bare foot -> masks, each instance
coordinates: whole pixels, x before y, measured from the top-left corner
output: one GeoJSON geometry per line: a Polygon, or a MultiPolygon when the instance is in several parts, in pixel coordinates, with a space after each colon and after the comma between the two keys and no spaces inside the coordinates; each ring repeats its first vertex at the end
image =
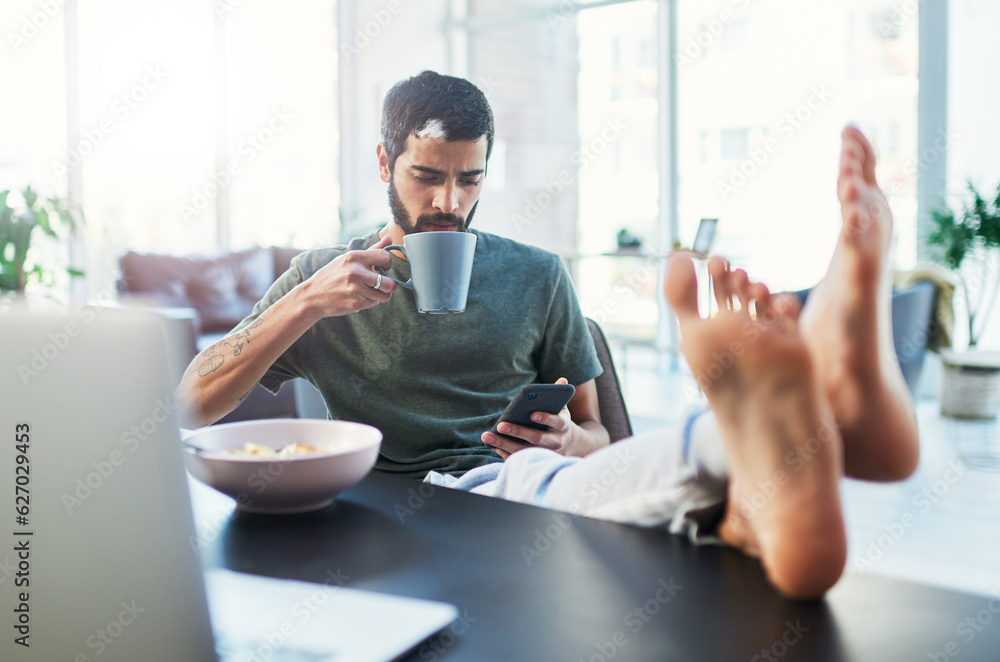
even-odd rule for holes
{"type": "Polygon", "coordinates": [[[870,144],[857,128],[849,127],[844,130],[838,185],[843,221],[842,233],[826,276],[810,294],[799,324],[843,437],[845,473],[854,478],[886,481],[904,479],[916,469],[919,453],[916,421],[911,397],[899,367],[893,345],[891,321],[891,282],[887,257],[892,234],[892,217],[885,198],[875,180],[875,154],[870,144]]]}
{"type": "Polygon", "coordinates": [[[677,256],[670,261],[665,292],[679,319],[683,352],[705,391],[722,433],[730,474],[728,504],[718,532],[725,542],[759,558],[771,583],[789,598],[818,598],[837,581],[843,570],[846,557],[846,540],[838,490],[841,473],[841,443],[807,347],[797,328],[798,307],[771,295],[763,284],[751,283],[743,271],[730,272],[723,261],[715,257],[710,263],[720,313],[705,321],[698,314],[695,270],[689,257],[677,256]]]}

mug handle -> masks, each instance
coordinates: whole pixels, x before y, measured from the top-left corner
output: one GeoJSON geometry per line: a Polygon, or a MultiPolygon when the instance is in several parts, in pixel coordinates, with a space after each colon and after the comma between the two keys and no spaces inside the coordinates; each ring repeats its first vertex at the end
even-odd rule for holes
{"type": "MultiPolygon", "coordinates": [[[[405,282],[399,280],[387,273],[380,267],[376,266],[375,269],[383,275],[389,278],[405,288],[412,290],[414,289],[412,283],[412,277],[405,282]]],[[[405,247],[402,245],[392,245],[384,247],[384,250],[388,251],[394,249],[399,250],[405,257],[405,247]]]]}

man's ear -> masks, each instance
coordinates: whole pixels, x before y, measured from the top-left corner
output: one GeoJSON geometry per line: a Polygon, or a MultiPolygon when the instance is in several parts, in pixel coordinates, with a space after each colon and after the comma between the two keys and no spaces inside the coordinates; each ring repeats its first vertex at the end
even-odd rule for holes
{"type": "Polygon", "coordinates": [[[379,142],[377,146],[377,152],[380,177],[382,181],[388,183],[391,178],[391,172],[389,168],[389,159],[387,151],[383,142],[379,142]]]}

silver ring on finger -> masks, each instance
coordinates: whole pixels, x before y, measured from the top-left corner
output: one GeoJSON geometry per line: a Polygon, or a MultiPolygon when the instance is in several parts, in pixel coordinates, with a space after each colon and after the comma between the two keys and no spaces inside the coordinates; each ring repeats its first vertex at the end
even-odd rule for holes
{"type": "Polygon", "coordinates": [[[379,290],[383,279],[383,274],[380,272],[378,272],[376,281],[372,289],[379,290]]]}

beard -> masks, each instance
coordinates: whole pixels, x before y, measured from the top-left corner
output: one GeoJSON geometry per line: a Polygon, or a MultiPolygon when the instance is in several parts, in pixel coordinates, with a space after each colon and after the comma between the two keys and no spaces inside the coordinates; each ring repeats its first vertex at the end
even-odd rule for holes
{"type": "Polygon", "coordinates": [[[416,222],[412,220],[401,199],[395,186],[394,181],[390,178],[388,193],[390,207],[395,223],[407,234],[426,231],[433,225],[454,225],[459,232],[467,232],[478,206],[478,200],[474,205],[465,219],[456,214],[439,212],[434,214],[424,214],[417,217],[416,222]]]}

